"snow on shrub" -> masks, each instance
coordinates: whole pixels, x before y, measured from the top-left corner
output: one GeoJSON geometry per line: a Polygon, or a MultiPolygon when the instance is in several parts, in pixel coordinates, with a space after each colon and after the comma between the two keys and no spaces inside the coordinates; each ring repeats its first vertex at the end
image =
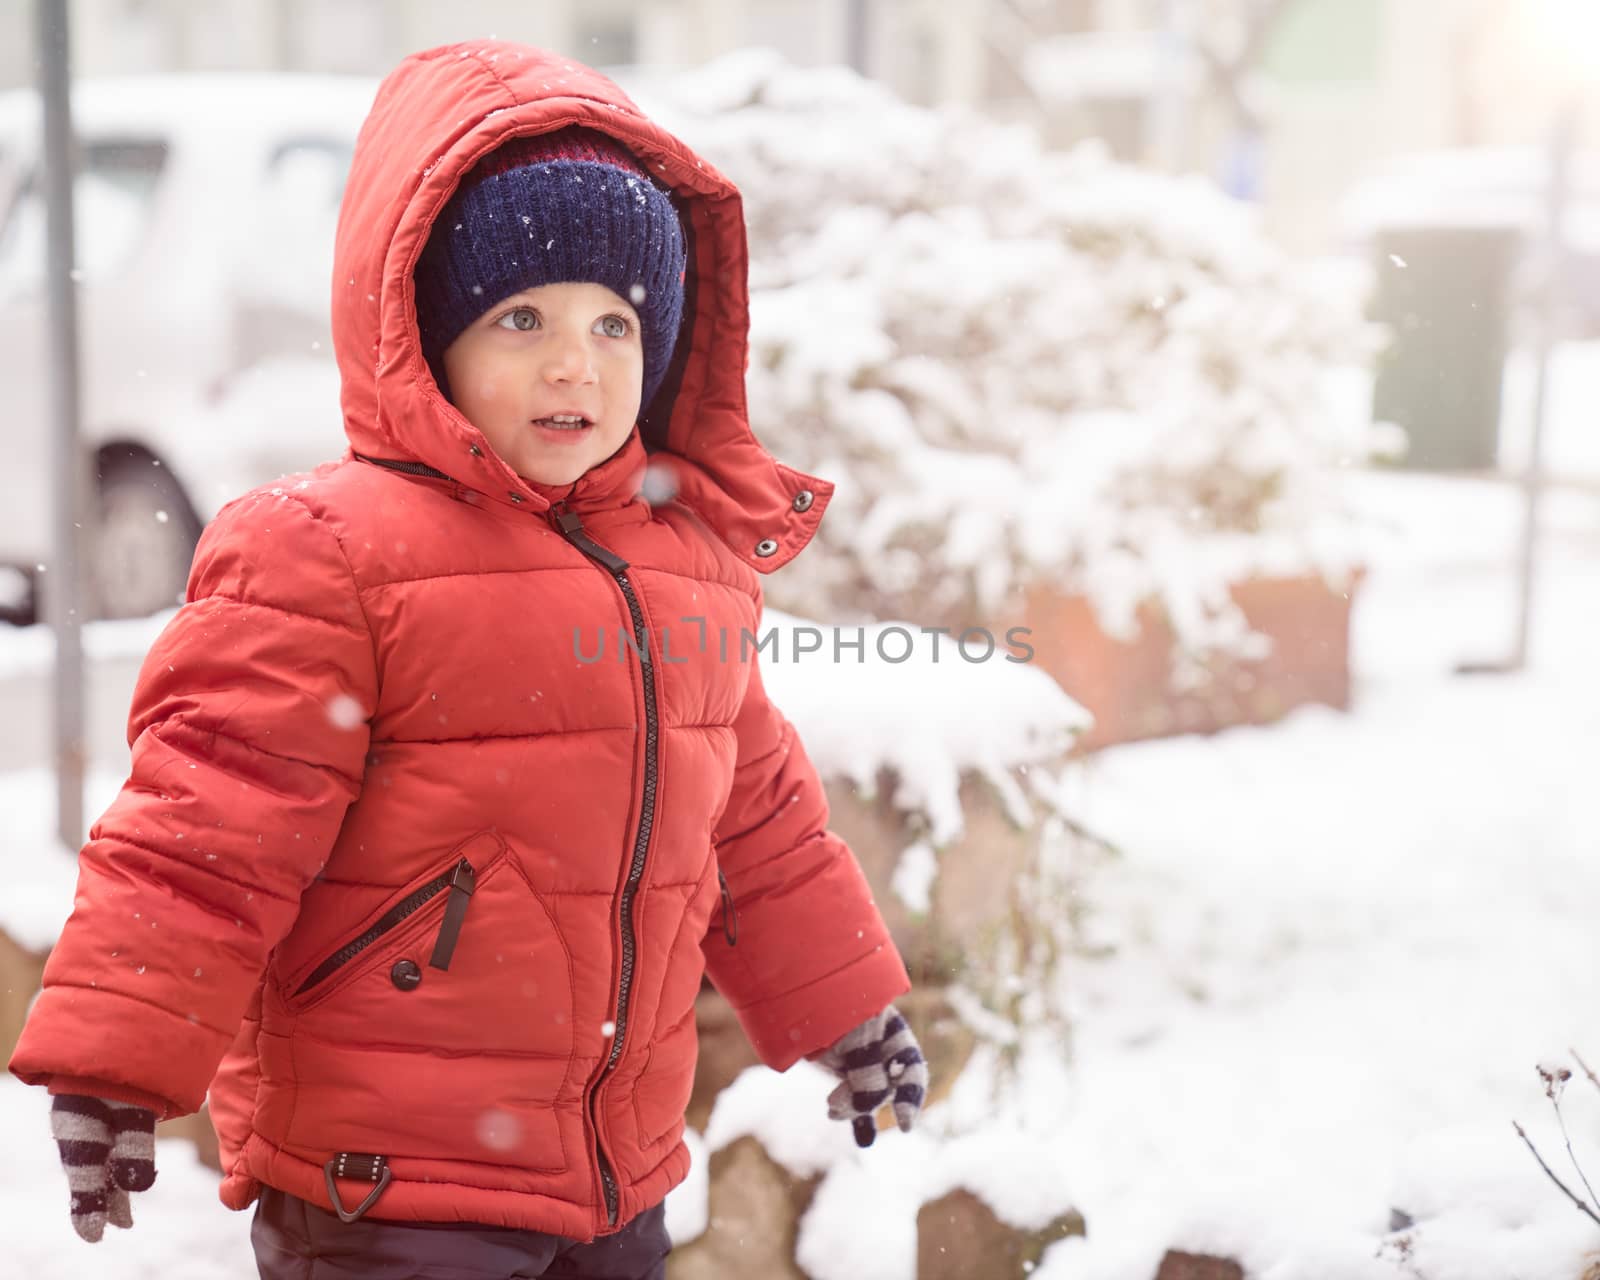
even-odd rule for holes
{"type": "Polygon", "coordinates": [[[794,69],[771,51],[743,51],[660,84],[645,105],[742,187],[752,244],[752,356],[747,385],[753,429],[780,457],[839,485],[819,546],[768,586],[773,603],[810,616],[857,620],[900,616],[949,625],[991,618],[1030,580],[1045,578],[1090,594],[1108,628],[1126,632],[1141,598],[1158,598],[1189,646],[1235,641],[1244,633],[1223,586],[1245,572],[1345,568],[1348,548],[1321,482],[1328,465],[1366,454],[1363,406],[1341,409],[1331,374],[1371,362],[1381,331],[1361,318],[1364,274],[1292,262],[1257,230],[1253,213],[1200,179],[1174,179],[1118,165],[1096,144],[1067,153],[1044,151],[1031,131],[963,111],[919,109],[844,68],[794,69]]]}

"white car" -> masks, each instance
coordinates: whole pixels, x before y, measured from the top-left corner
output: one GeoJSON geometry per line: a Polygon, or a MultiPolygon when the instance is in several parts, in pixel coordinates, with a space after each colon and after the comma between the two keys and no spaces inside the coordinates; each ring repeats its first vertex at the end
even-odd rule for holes
{"type": "MultiPolygon", "coordinates": [[[[94,490],[85,550],[95,615],[137,617],[180,601],[197,533],[221,504],[250,487],[337,455],[344,450],[328,317],[334,223],[355,137],[378,82],[350,77],[232,74],[157,76],[83,82],[72,93],[81,164],[75,189],[83,445],[94,490]]],[[[3,432],[7,465],[0,469],[0,562],[32,577],[50,558],[50,392],[38,96],[24,89],[0,94],[0,376],[8,393],[3,432]]],[[[13,602],[13,616],[30,614],[31,604],[13,602]]]]}

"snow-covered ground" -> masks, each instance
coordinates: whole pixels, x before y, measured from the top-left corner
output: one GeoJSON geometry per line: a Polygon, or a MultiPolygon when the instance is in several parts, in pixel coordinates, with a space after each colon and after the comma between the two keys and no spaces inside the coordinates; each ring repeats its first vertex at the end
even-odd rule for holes
{"type": "MultiPolygon", "coordinates": [[[[1600,500],[1568,505],[1550,538],[1531,670],[1523,676],[1451,676],[1455,660],[1497,657],[1510,647],[1510,597],[1489,553],[1514,512],[1508,491],[1395,479],[1373,489],[1437,489],[1405,534],[1415,560],[1378,568],[1357,610],[1358,710],[1349,716],[1307,709],[1277,728],[1110,750],[1074,780],[1080,815],[1126,850],[1095,890],[1101,932],[1118,947],[1112,959],[1083,970],[1072,1094],[1058,1105],[1065,1175],[1090,1226],[1088,1241],[1059,1246],[1037,1274],[1079,1280],[1149,1277],[1166,1246],[1235,1256],[1261,1280],[1418,1276],[1434,1280],[1577,1280],[1588,1257],[1600,1256],[1600,1228],[1580,1215],[1543,1176],[1511,1127],[1518,1118],[1568,1183],[1577,1185],[1535,1069],[1541,1061],[1600,1060],[1600,977],[1593,909],[1600,896],[1594,775],[1600,731],[1600,500]]],[[[1600,1093],[1580,1078],[1563,1099],[1576,1148],[1591,1179],[1600,1175],[1600,1093]]]]}
{"type": "MultiPolygon", "coordinates": [[[[1515,629],[1511,569],[1521,513],[1517,491],[1505,485],[1402,475],[1352,476],[1349,497],[1373,524],[1374,567],[1355,610],[1358,703],[1352,714],[1306,709],[1276,727],[1114,748],[1066,777],[1074,814],[1123,850],[1092,884],[1093,938],[1111,954],[1074,967],[1074,1053],[1064,1072],[1050,1049],[1032,1049],[1019,1090],[986,1125],[975,1125],[976,1087],[918,1134],[843,1161],[794,1117],[814,1082],[750,1078],[729,1096],[706,1137],[713,1148],[754,1131],[798,1173],[833,1166],[800,1235],[800,1257],[824,1280],[910,1280],[915,1205],[965,1184],[1021,1225],[1039,1225],[1069,1204],[1084,1214],[1089,1235],[1053,1246],[1034,1274],[1059,1280],[1150,1280],[1169,1247],[1238,1258],[1254,1280],[1576,1280],[1600,1250],[1600,1232],[1545,1179],[1511,1127],[1520,1119],[1547,1159],[1577,1186],[1536,1067],[1578,1054],[1600,1063],[1600,983],[1592,908],[1600,898],[1593,779],[1600,734],[1600,499],[1557,494],[1547,510],[1532,664],[1521,676],[1456,676],[1455,665],[1507,655],[1515,629]],[[863,1256],[864,1226],[879,1213],[898,1223],[863,1256]]],[[[1578,1077],[1563,1100],[1577,1155],[1592,1178],[1600,1177],[1600,1092],[1578,1077]]]]}
{"type": "MultiPolygon", "coordinates": [[[[801,1253],[820,1280],[910,1280],[916,1203],[961,1182],[1014,1218],[1039,1220],[1069,1204],[1086,1216],[1089,1237],[1054,1245],[1034,1274],[1064,1280],[1149,1280],[1168,1247],[1237,1256],[1254,1280],[1578,1280],[1600,1236],[1543,1176],[1510,1125],[1520,1119],[1553,1167],[1578,1186],[1535,1069],[1575,1050],[1600,1063],[1600,971],[1593,911],[1600,894],[1594,773],[1600,735],[1600,497],[1558,492],[1547,509],[1531,667],[1521,676],[1457,676],[1456,662],[1498,658],[1511,648],[1518,494],[1507,485],[1392,474],[1348,477],[1350,499],[1378,530],[1355,616],[1356,708],[1348,715],[1305,709],[1278,726],[1111,749],[1066,776],[1075,814],[1123,850],[1090,883],[1094,939],[1112,950],[1072,969],[1076,1018],[1072,1061],[1027,1060],[1021,1089],[991,1122],[974,1124],[978,1092],[964,1089],[911,1137],[892,1134],[858,1155],[839,1126],[821,1138],[770,1133],[771,1117],[815,1113],[826,1086],[811,1069],[753,1077],[728,1094],[705,1139],[712,1149],[754,1129],[795,1166],[834,1165],[801,1232],[801,1253]],[[883,1208],[891,1219],[865,1249],[860,1223],[883,1208]]],[[[136,1201],[137,1230],[111,1233],[92,1255],[71,1235],[40,1096],[8,1080],[0,1084],[0,1130],[16,1138],[0,1171],[0,1225],[18,1273],[47,1280],[84,1274],[122,1278],[251,1275],[247,1217],[220,1209],[210,1177],[179,1144],[164,1144],[157,1188],[136,1201]]],[[[44,849],[50,820],[48,776],[39,770],[0,777],[0,801],[24,847],[44,849]]],[[[1600,1176],[1600,1093],[1579,1076],[1563,1099],[1576,1152],[1592,1179],[1600,1176]]],[[[62,867],[31,890],[41,928],[66,909],[72,876],[62,867]]],[[[690,1184],[673,1205],[676,1222],[704,1220],[703,1185],[690,1184]]],[[[102,802],[117,779],[105,776],[93,788],[102,802]]]]}

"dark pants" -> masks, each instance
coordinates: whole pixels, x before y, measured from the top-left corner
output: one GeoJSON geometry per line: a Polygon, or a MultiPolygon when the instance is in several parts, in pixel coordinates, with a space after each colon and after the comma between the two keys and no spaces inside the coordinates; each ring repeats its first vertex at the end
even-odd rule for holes
{"type": "Polygon", "coordinates": [[[336,1215],[273,1188],[263,1187],[250,1232],[261,1280],[628,1280],[665,1280],[665,1260],[671,1246],[664,1224],[664,1204],[645,1211],[617,1233],[586,1243],[529,1230],[457,1224],[442,1226],[362,1220],[346,1225],[336,1215]]]}

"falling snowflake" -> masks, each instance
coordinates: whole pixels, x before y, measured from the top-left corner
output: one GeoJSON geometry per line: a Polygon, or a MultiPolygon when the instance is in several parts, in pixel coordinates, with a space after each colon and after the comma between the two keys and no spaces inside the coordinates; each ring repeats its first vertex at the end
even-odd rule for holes
{"type": "Polygon", "coordinates": [[[356,699],[347,694],[339,693],[330,698],[326,705],[326,712],[330,723],[337,728],[347,730],[354,730],[362,724],[365,718],[361,705],[356,699]]]}
{"type": "Polygon", "coordinates": [[[521,1125],[515,1116],[499,1108],[491,1108],[480,1115],[476,1126],[478,1140],[484,1146],[495,1151],[509,1151],[517,1145],[521,1135],[521,1125]]]}
{"type": "Polygon", "coordinates": [[[678,491],[678,485],[676,475],[669,466],[658,462],[652,462],[647,465],[641,485],[641,494],[650,505],[660,505],[673,499],[678,491]]]}

